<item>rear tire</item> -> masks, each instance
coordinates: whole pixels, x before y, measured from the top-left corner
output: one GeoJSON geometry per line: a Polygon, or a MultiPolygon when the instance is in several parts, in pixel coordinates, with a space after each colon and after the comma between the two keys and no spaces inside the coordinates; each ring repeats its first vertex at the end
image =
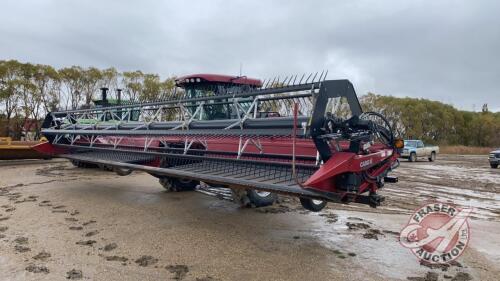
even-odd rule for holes
{"type": "Polygon", "coordinates": [[[430,157],[427,159],[431,162],[434,162],[436,158],[436,153],[434,152],[432,152],[430,157]]]}
{"type": "Polygon", "coordinates": [[[248,198],[250,201],[250,203],[257,207],[263,207],[272,205],[276,201],[278,197],[276,193],[268,192],[269,191],[248,190],[247,193],[248,198]]]}
{"type": "Polygon", "coordinates": [[[309,198],[299,197],[302,206],[306,209],[313,212],[318,212],[322,210],[326,205],[327,203],[327,201],[311,199],[309,198]]]}
{"type": "Polygon", "coordinates": [[[496,164],[490,163],[491,168],[498,168],[499,164],[496,164]]]}
{"type": "Polygon", "coordinates": [[[178,192],[195,190],[196,186],[198,186],[200,182],[195,180],[183,179],[167,177],[159,177],[159,181],[162,186],[168,191],[178,192]]]}
{"type": "Polygon", "coordinates": [[[417,158],[416,153],[412,152],[410,155],[409,159],[408,157],[409,162],[416,162],[417,160],[417,158]]]}

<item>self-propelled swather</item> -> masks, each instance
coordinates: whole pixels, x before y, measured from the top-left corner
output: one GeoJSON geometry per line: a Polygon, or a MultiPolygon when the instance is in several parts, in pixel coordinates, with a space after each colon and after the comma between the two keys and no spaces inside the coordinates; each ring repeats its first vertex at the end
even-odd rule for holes
{"type": "Polygon", "coordinates": [[[363,112],[352,84],[347,80],[326,80],[322,77],[315,81],[297,82],[291,78],[280,83],[270,82],[265,85],[255,79],[217,75],[198,74],[178,78],[175,83],[181,88],[165,100],[95,108],[52,112],[45,117],[42,133],[49,141],[36,147],[38,151],[70,159],[79,163],[89,163],[108,166],[123,175],[135,170],[144,171],[158,178],[164,187],[170,190],[192,190],[201,182],[216,187],[228,187],[257,206],[273,204],[277,193],[299,197],[302,204],[307,210],[320,211],[328,202],[361,203],[376,207],[385,199],[376,192],[388,182],[396,182],[398,178],[387,176],[397,165],[401,141],[395,139],[387,119],[377,113],[363,112]],[[341,119],[336,113],[339,103],[349,115],[341,119]]]}

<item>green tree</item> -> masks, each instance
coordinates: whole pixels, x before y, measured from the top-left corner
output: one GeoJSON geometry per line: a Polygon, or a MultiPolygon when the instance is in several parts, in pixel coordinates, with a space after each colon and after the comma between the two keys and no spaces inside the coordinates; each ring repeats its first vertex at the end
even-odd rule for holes
{"type": "Polygon", "coordinates": [[[98,69],[94,67],[87,68],[89,69],[82,70],[82,91],[84,98],[84,103],[86,107],[89,107],[94,97],[95,93],[97,93],[99,89],[100,84],[102,84],[103,77],[103,73],[98,69]]]}
{"type": "Polygon", "coordinates": [[[143,89],[139,99],[142,101],[154,101],[159,99],[161,94],[161,84],[159,75],[155,74],[145,74],[144,76],[143,85],[143,89]]]}
{"type": "MultiPolygon", "coordinates": [[[[120,75],[116,69],[112,67],[113,68],[108,68],[101,71],[101,77],[99,85],[100,88],[105,87],[111,90],[118,88],[118,80],[120,75]]],[[[110,98],[113,93],[113,91],[110,91],[110,98]]]]}
{"type": "Polygon", "coordinates": [[[72,66],[72,67],[60,69],[59,73],[63,88],[62,95],[60,99],[64,108],[69,109],[76,109],[80,104],[83,98],[81,90],[83,86],[84,82],[83,73],[83,69],[78,66],[72,66]]]}
{"type": "MultiPolygon", "coordinates": [[[[22,120],[22,124],[30,124],[32,123],[30,119],[34,116],[38,117],[39,112],[42,104],[42,100],[39,91],[37,90],[37,86],[34,82],[34,78],[36,73],[37,67],[29,63],[20,64],[20,70],[17,81],[18,81],[17,86],[19,90],[22,112],[23,113],[19,116],[19,120],[22,120]]],[[[33,118],[33,122],[37,123],[37,118],[33,118]]]]}
{"type": "Polygon", "coordinates": [[[4,135],[11,136],[11,132],[12,120],[18,108],[20,97],[17,86],[19,82],[18,77],[20,71],[21,65],[18,61],[11,60],[9,61],[0,61],[0,99],[5,113],[5,126],[4,135]]]}
{"type": "Polygon", "coordinates": [[[44,111],[47,112],[54,111],[58,109],[60,102],[60,90],[61,86],[59,73],[52,67],[48,65],[37,65],[37,70],[35,74],[34,81],[41,97],[44,111]]]}
{"type": "Polygon", "coordinates": [[[137,101],[142,93],[143,85],[144,74],[140,71],[135,71],[131,72],[123,72],[122,77],[122,83],[124,87],[124,90],[125,98],[130,100],[133,101],[137,101]]]}

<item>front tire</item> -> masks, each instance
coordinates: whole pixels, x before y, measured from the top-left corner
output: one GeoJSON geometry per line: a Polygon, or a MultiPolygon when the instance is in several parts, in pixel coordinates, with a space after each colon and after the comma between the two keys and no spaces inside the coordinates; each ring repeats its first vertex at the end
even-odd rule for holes
{"type": "Polygon", "coordinates": [[[159,177],[159,181],[162,186],[168,191],[178,192],[195,190],[196,186],[198,186],[200,182],[195,180],[183,179],[167,177],[159,177]]]}
{"type": "Polygon", "coordinates": [[[318,212],[320,211],[326,206],[327,202],[327,201],[313,199],[301,197],[299,198],[302,206],[306,209],[313,212],[318,212]]]}
{"type": "Polygon", "coordinates": [[[499,164],[496,164],[490,163],[491,168],[498,168],[499,164]]]}
{"type": "Polygon", "coordinates": [[[277,194],[272,192],[255,190],[247,190],[247,195],[249,199],[251,204],[255,205],[257,207],[271,206],[277,199],[277,194]]]}
{"type": "Polygon", "coordinates": [[[428,159],[430,162],[434,162],[436,158],[436,153],[434,152],[433,151],[428,159]]]}

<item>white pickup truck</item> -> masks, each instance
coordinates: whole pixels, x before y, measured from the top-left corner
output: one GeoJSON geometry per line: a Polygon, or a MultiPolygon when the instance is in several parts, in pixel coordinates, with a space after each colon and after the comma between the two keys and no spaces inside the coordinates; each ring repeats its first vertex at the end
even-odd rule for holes
{"type": "Polygon", "coordinates": [[[495,150],[490,152],[489,156],[489,160],[491,168],[498,168],[498,167],[500,163],[500,148],[499,148],[495,150]]]}
{"type": "Polygon", "coordinates": [[[407,159],[411,162],[415,162],[419,159],[425,158],[432,162],[435,161],[436,157],[439,152],[439,146],[424,146],[423,141],[419,140],[404,140],[404,148],[401,157],[407,159]]]}

